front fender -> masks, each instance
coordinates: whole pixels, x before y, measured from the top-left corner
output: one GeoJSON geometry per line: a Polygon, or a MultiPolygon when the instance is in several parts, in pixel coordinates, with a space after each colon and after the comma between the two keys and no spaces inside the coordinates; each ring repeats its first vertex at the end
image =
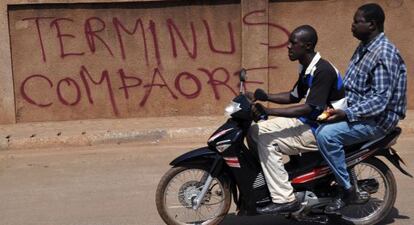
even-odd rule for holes
{"type": "Polygon", "coordinates": [[[202,160],[208,160],[208,161],[216,159],[215,158],[217,154],[218,156],[218,153],[214,151],[213,151],[207,147],[202,147],[183,154],[175,159],[171,162],[170,163],[171,166],[176,166],[185,162],[191,161],[202,160]]]}

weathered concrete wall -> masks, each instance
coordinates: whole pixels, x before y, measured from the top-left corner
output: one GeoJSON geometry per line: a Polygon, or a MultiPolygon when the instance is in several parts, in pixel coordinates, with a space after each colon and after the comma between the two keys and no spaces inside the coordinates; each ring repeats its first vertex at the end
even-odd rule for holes
{"type": "MultiPolygon", "coordinates": [[[[299,25],[310,24],[316,28],[320,37],[318,48],[323,57],[331,61],[344,74],[349,58],[358,43],[350,31],[353,14],[358,6],[369,1],[350,0],[292,1],[243,0],[239,1],[228,0],[213,4],[203,1],[189,4],[182,1],[155,1],[95,4],[109,1],[92,0],[42,1],[9,0],[0,2],[0,29],[6,30],[9,25],[10,37],[8,32],[1,33],[0,55],[0,105],[0,123],[98,118],[221,114],[225,105],[238,91],[238,80],[235,74],[242,66],[248,69],[249,77],[248,89],[252,90],[260,86],[273,92],[291,89],[297,75],[297,62],[289,62],[286,48],[289,32],[299,25]],[[42,3],[71,3],[51,5],[42,3]],[[91,4],[76,4],[82,2],[91,4]]],[[[410,36],[414,34],[413,10],[414,2],[406,0],[378,0],[386,12],[386,33],[400,49],[410,72],[413,67],[413,54],[410,36]]],[[[409,93],[413,92],[413,81],[409,79],[409,93]]],[[[411,93],[409,98],[410,108],[414,107],[411,93]]]]}

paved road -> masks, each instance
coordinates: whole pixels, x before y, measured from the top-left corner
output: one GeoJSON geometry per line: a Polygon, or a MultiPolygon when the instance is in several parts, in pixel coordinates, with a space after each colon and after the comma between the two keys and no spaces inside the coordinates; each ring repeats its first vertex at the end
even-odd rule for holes
{"type": "MultiPolygon", "coordinates": [[[[17,150],[0,152],[0,225],[160,225],[164,224],[157,214],[154,201],[155,189],[160,178],[164,172],[168,170],[168,162],[181,153],[189,149],[203,145],[203,141],[194,140],[177,143],[124,144],[118,145],[75,148],[63,148],[43,150],[17,150]]],[[[399,188],[398,198],[390,217],[382,224],[409,225],[414,224],[414,197],[412,193],[414,181],[402,175],[394,169],[399,188]]],[[[279,217],[237,217],[230,213],[223,221],[222,225],[286,225],[291,222],[279,217]]],[[[414,137],[401,137],[397,147],[411,168],[414,173],[414,137]]]]}

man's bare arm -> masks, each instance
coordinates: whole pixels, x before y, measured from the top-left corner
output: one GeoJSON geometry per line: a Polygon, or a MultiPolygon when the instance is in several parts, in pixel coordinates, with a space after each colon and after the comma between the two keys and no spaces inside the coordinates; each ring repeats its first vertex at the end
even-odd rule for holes
{"type": "Polygon", "coordinates": [[[301,100],[297,100],[293,98],[292,99],[291,92],[281,92],[283,93],[273,94],[268,94],[268,101],[269,101],[273,103],[282,104],[286,104],[297,103],[301,100]]]}
{"type": "Polygon", "coordinates": [[[312,112],[312,108],[310,105],[306,104],[300,104],[302,105],[291,106],[293,107],[281,108],[265,108],[266,113],[269,115],[283,117],[288,117],[292,118],[296,117],[305,116],[312,112]]]}

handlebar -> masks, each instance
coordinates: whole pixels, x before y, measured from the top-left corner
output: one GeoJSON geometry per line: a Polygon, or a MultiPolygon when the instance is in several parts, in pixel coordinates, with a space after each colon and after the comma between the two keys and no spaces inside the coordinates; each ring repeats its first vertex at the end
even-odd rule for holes
{"type": "Polygon", "coordinates": [[[247,78],[247,74],[245,69],[243,67],[240,71],[239,75],[240,85],[240,94],[244,94],[245,93],[244,82],[245,82],[247,78]]]}
{"type": "MultiPolygon", "coordinates": [[[[259,103],[253,103],[246,97],[251,104],[251,115],[254,121],[257,122],[261,120],[267,120],[268,116],[263,106],[259,103]]],[[[240,95],[244,95],[245,94],[245,90],[244,83],[247,79],[247,71],[243,68],[242,68],[239,73],[240,87],[240,95]]],[[[263,90],[259,89],[255,91],[255,98],[257,98],[257,100],[267,100],[267,95],[263,90]]]]}

